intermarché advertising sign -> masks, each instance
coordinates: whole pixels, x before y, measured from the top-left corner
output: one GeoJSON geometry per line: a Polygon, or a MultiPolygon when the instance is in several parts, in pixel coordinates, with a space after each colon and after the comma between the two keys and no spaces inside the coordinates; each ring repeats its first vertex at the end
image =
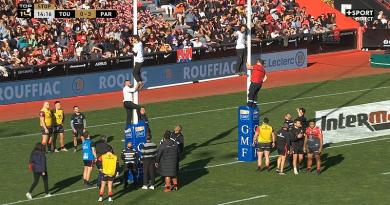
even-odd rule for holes
{"type": "Polygon", "coordinates": [[[322,129],[324,136],[324,143],[334,143],[353,140],[389,135],[390,133],[390,100],[346,107],[317,111],[316,112],[317,125],[322,129]]]}
{"type": "MultiPolygon", "coordinates": [[[[112,71],[104,71],[92,73],[67,76],[44,78],[40,79],[6,82],[0,83],[0,104],[5,104],[44,100],[69,97],[118,91],[122,89],[123,81],[127,79],[132,79],[131,69],[123,69],[112,71]]],[[[141,75],[145,82],[145,87],[151,87],[175,84],[179,83],[196,81],[234,75],[237,64],[236,57],[225,58],[188,62],[190,63],[171,64],[143,67],[141,75]]],[[[253,55],[252,63],[258,58],[265,60],[265,69],[269,72],[307,67],[307,49],[300,49],[290,51],[253,55]]]]}

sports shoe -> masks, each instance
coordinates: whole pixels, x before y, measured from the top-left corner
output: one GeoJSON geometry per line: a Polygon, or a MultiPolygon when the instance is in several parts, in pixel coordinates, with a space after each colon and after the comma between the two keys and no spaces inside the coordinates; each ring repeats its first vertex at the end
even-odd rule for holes
{"type": "Polygon", "coordinates": [[[294,168],[294,174],[297,175],[298,175],[298,171],[297,168],[294,168]]]}
{"type": "Polygon", "coordinates": [[[257,167],[256,171],[257,171],[261,172],[262,170],[262,168],[261,167],[257,167]]]}
{"type": "Polygon", "coordinates": [[[76,153],[77,151],[77,149],[73,149],[75,150],[72,152],[76,153]]]}
{"type": "Polygon", "coordinates": [[[108,202],[113,202],[113,200],[110,196],[108,199],[108,202]]]}
{"type": "Polygon", "coordinates": [[[57,153],[60,151],[58,149],[54,149],[54,152],[57,153]]]}
{"type": "Polygon", "coordinates": [[[283,172],[279,172],[279,175],[285,175],[287,174],[283,172]]]}
{"type": "Polygon", "coordinates": [[[320,175],[321,174],[321,170],[317,170],[317,175],[320,175]]]}
{"type": "Polygon", "coordinates": [[[61,151],[67,152],[68,150],[66,148],[62,148],[61,151]]]}
{"type": "Polygon", "coordinates": [[[143,185],[141,189],[146,190],[149,188],[145,185],[143,185]]]}
{"type": "Polygon", "coordinates": [[[280,173],[280,171],[277,167],[275,171],[278,173],[280,173]]]}
{"type": "Polygon", "coordinates": [[[28,200],[32,200],[32,196],[31,193],[27,192],[29,193],[26,193],[26,196],[28,200]]]}
{"type": "Polygon", "coordinates": [[[53,196],[49,193],[45,195],[45,197],[49,197],[53,196]]]}
{"type": "Polygon", "coordinates": [[[171,189],[170,188],[166,188],[162,191],[167,192],[171,192],[171,189]]]}
{"type": "Polygon", "coordinates": [[[103,197],[99,197],[98,202],[102,202],[103,201],[103,197]]]}
{"type": "Polygon", "coordinates": [[[154,190],[155,189],[153,185],[151,186],[149,186],[150,191],[151,190],[154,190]]]}

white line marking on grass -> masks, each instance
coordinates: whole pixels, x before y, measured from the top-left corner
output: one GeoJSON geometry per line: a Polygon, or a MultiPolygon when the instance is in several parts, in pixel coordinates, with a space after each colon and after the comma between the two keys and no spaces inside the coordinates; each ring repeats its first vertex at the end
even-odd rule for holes
{"type": "Polygon", "coordinates": [[[386,175],[390,174],[390,172],[384,172],[386,173],[381,173],[382,175],[386,175]]]}
{"type": "MultiPolygon", "coordinates": [[[[260,105],[265,105],[281,103],[285,102],[302,100],[309,99],[319,98],[333,96],[342,95],[351,93],[355,93],[368,91],[384,89],[390,88],[390,86],[382,86],[384,87],[372,88],[364,89],[348,91],[329,94],[318,95],[314,96],[303,97],[290,99],[260,103],[260,105]]],[[[186,113],[170,115],[157,117],[150,118],[149,120],[155,120],[160,119],[173,118],[182,116],[186,116],[205,113],[222,111],[226,110],[235,109],[238,107],[226,107],[224,108],[214,109],[199,111],[186,113]]],[[[33,134],[28,134],[13,136],[0,138],[0,140],[10,139],[24,137],[38,135],[40,135],[40,133],[31,133],[33,134]]],[[[120,124],[125,123],[124,121],[119,121],[121,122],[116,122],[103,124],[88,126],[88,128],[92,128],[101,127],[120,124]]],[[[71,131],[71,129],[67,129],[64,131],[71,131]]]]}
{"type": "MultiPolygon", "coordinates": [[[[28,200],[22,200],[14,202],[2,204],[0,205],[8,205],[17,204],[21,203],[28,202],[41,199],[46,199],[57,196],[65,195],[69,194],[76,193],[89,190],[93,189],[97,190],[97,188],[95,187],[90,187],[88,188],[80,189],[66,192],[55,194],[54,194],[50,197],[37,197],[30,200],[26,199],[28,200]]],[[[118,183],[120,182],[116,182],[116,183],[113,184],[115,185],[120,184],[118,183]]]]}
{"type": "Polygon", "coordinates": [[[375,139],[371,140],[363,141],[351,143],[338,145],[330,145],[330,147],[324,149],[336,148],[339,147],[349,146],[358,144],[362,144],[372,142],[382,141],[385,140],[389,140],[390,138],[386,137],[386,138],[375,139]]]}
{"type": "Polygon", "coordinates": [[[259,195],[261,196],[257,196],[244,199],[237,200],[223,203],[217,204],[220,205],[226,205],[230,204],[237,203],[245,201],[253,200],[255,199],[267,197],[269,195],[259,195]]]}
{"type": "MultiPolygon", "coordinates": [[[[241,161],[234,161],[232,162],[231,162],[220,164],[211,165],[200,168],[198,168],[183,170],[185,172],[198,171],[196,170],[206,169],[224,166],[236,164],[241,163],[241,161]]],[[[332,146],[325,149],[337,148],[339,147],[350,146],[358,144],[368,143],[373,142],[385,140],[390,140],[390,138],[382,138],[378,139],[370,140],[358,142],[345,144],[332,146]]],[[[80,192],[89,190],[93,189],[97,189],[95,187],[91,187],[89,188],[81,189],[72,191],[55,194],[52,195],[52,197],[80,192]]],[[[46,197],[36,197],[38,198],[34,198],[31,200],[22,200],[14,202],[1,204],[2,205],[9,205],[22,203],[31,201],[36,200],[42,199],[46,199],[46,197]]],[[[277,157],[277,155],[272,155],[271,158],[273,158],[277,157]]],[[[386,173],[381,173],[386,175],[389,174],[390,174],[390,172],[386,173]]]]}

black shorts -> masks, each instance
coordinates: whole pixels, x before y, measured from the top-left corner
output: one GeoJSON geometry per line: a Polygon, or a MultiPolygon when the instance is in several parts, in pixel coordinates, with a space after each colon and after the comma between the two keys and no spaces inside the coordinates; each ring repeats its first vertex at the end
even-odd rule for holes
{"type": "Polygon", "coordinates": [[[277,147],[278,155],[285,156],[287,156],[288,150],[287,145],[283,146],[279,146],[277,147]]]}
{"type": "Polygon", "coordinates": [[[41,126],[41,134],[44,135],[49,135],[53,134],[53,130],[52,127],[49,127],[47,128],[49,133],[46,133],[44,127],[41,126]]]}
{"type": "Polygon", "coordinates": [[[115,177],[113,176],[103,175],[102,180],[103,181],[114,181],[115,177]]]}
{"type": "Polygon", "coordinates": [[[319,152],[320,146],[319,145],[317,146],[308,146],[308,153],[311,154],[319,155],[321,153],[319,152]]]}
{"type": "Polygon", "coordinates": [[[295,145],[292,146],[293,152],[293,154],[304,154],[303,147],[304,146],[297,145],[293,146],[295,145]]]}
{"type": "Polygon", "coordinates": [[[80,129],[76,129],[76,132],[73,132],[73,136],[75,137],[79,137],[83,136],[84,132],[82,131],[85,129],[82,128],[80,129]]]}
{"type": "Polygon", "coordinates": [[[53,129],[53,133],[57,134],[60,133],[64,133],[64,130],[63,125],[55,125],[53,129]]]}
{"type": "Polygon", "coordinates": [[[92,160],[83,160],[84,167],[85,166],[89,167],[93,167],[94,163],[94,161],[92,160]]]}
{"type": "Polygon", "coordinates": [[[257,147],[259,149],[257,150],[261,152],[266,151],[271,151],[272,143],[259,143],[257,147]]]}

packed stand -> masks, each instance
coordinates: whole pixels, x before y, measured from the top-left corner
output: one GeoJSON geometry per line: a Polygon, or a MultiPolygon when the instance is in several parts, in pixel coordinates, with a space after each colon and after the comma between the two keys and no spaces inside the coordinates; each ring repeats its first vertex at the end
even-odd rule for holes
{"type": "MultiPolygon", "coordinates": [[[[66,4],[61,4],[62,0],[57,2],[58,8],[67,9],[114,9],[118,11],[118,17],[114,19],[33,19],[29,20],[16,18],[16,6],[13,0],[0,0],[0,11],[1,15],[0,24],[0,65],[10,68],[16,68],[28,65],[37,65],[52,64],[61,62],[132,56],[132,45],[130,41],[133,32],[132,13],[132,0],[125,0],[99,1],[95,0],[83,1],[78,0],[72,1],[66,1],[66,4]]],[[[206,48],[211,49],[221,45],[234,43],[236,39],[234,32],[242,24],[246,24],[246,16],[245,1],[241,0],[155,0],[159,9],[166,13],[165,15],[153,13],[139,1],[139,16],[138,31],[144,46],[145,53],[162,52],[168,52],[184,48],[206,48]]],[[[254,40],[291,36],[296,34],[315,33],[323,33],[333,29],[335,22],[334,14],[322,15],[317,18],[308,14],[305,8],[300,8],[294,0],[253,0],[252,4],[253,22],[252,35],[254,40]]]]}

